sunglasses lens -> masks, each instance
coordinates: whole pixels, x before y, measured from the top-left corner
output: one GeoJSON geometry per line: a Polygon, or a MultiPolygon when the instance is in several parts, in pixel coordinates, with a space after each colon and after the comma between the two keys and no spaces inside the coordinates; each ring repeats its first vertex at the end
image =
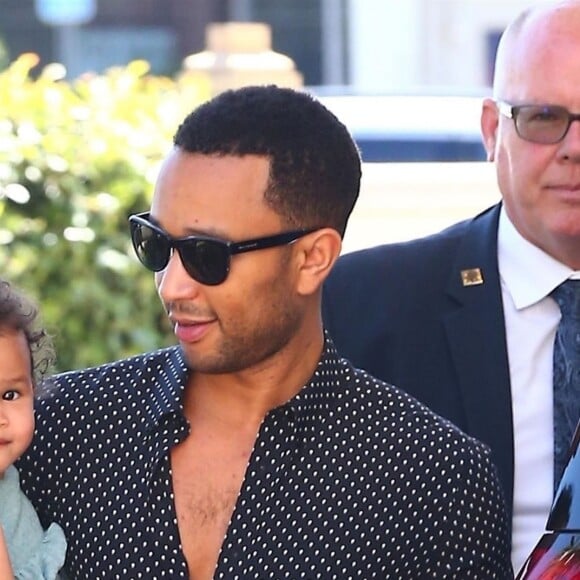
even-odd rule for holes
{"type": "Polygon", "coordinates": [[[521,107],[517,120],[517,126],[522,137],[535,142],[542,143],[555,143],[561,140],[564,136],[568,128],[569,122],[569,115],[566,109],[556,106],[538,106],[533,105],[521,107]]]}
{"type": "Polygon", "coordinates": [[[217,285],[223,282],[227,277],[229,270],[229,262],[230,256],[226,244],[216,240],[195,239],[182,242],[178,247],[179,252],[186,270],[190,275],[199,282],[206,285],[217,285]]]}
{"type": "Polygon", "coordinates": [[[170,255],[170,245],[168,240],[161,234],[143,224],[133,223],[131,229],[133,245],[138,258],[145,267],[152,271],[157,272],[165,268],[168,262],[170,255]]]}

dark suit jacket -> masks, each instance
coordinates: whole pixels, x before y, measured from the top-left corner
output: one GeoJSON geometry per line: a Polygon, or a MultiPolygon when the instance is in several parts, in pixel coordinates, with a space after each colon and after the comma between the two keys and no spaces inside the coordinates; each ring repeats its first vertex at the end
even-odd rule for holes
{"type": "Polygon", "coordinates": [[[513,500],[513,440],[510,384],[503,310],[497,260],[497,232],[500,206],[496,205],[471,220],[454,225],[435,235],[408,242],[385,245],[344,255],[339,260],[324,288],[323,309],[324,321],[340,353],[375,376],[402,388],[454,423],[467,433],[486,443],[491,449],[511,516],[513,500]],[[483,284],[464,285],[461,274],[463,270],[477,268],[483,276],[483,284]]]}

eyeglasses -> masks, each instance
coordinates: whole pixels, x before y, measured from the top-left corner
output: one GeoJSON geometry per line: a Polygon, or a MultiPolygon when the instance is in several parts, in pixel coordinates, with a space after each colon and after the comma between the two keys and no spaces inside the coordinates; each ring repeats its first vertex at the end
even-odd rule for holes
{"type": "Polygon", "coordinates": [[[168,264],[173,250],[177,250],[186,271],[192,278],[204,285],[218,285],[224,282],[229,274],[231,255],[285,245],[293,242],[313,231],[317,228],[295,230],[274,235],[238,242],[230,242],[216,238],[201,236],[191,236],[180,238],[171,237],[162,229],[150,221],[150,213],[140,213],[129,217],[132,242],[137,256],[142,264],[151,271],[158,272],[164,269],[168,264]]]}
{"type": "Polygon", "coordinates": [[[499,100],[497,104],[500,113],[509,118],[513,119],[517,135],[524,140],[540,144],[555,144],[564,139],[572,122],[580,120],[580,114],[572,114],[564,107],[556,105],[513,105],[499,100]]]}

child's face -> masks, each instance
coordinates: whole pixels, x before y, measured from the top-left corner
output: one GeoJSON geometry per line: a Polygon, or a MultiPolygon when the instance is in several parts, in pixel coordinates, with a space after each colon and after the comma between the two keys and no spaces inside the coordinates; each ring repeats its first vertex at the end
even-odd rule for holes
{"type": "Polygon", "coordinates": [[[0,478],[4,475],[6,469],[22,455],[31,442],[34,429],[34,415],[33,406],[34,400],[33,385],[29,349],[24,333],[10,330],[0,330],[0,478]]]}

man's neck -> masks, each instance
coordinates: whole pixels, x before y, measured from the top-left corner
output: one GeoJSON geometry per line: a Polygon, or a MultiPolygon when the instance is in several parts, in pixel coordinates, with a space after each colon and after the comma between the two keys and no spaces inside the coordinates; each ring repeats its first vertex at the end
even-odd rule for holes
{"type": "Polygon", "coordinates": [[[206,420],[214,420],[216,428],[219,425],[232,430],[245,426],[251,429],[259,425],[268,412],[292,399],[310,379],[315,370],[320,358],[324,344],[324,337],[321,329],[319,336],[309,340],[296,340],[286,349],[255,366],[235,373],[225,374],[207,374],[192,372],[186,387],[183,402],[185,415],[191,421],[202,414],[206,420]]]}

